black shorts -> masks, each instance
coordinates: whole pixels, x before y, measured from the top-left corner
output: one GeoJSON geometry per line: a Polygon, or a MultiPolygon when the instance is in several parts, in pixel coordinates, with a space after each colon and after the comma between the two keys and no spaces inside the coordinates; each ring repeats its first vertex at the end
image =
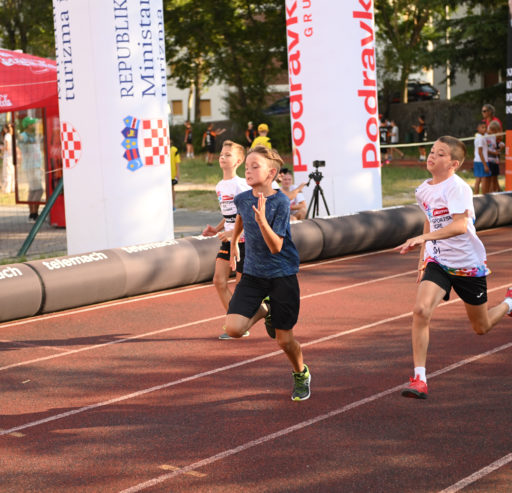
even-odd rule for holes
{"type": "Polygon", "coordinates": [[[500,173],[499,164],[495,162],[488,161],[488,163],[487,163],[491,173],[491,176],[499,176],[500,173]]]}
{"type": "Polygon", "coordinates": [[[486,277],[478,277],[460,276],[449,274],[440,266],[434,262],[429,262],[426,267],[422,281],[430,281],[442,288],[446,293],[442,300],[448,301],[450,293],[452,287],[459,297],[466,303],[470,305],[481,305],[487,302],[487,288],[486,277]]]}
{"type": "MultiPolygon", "coordinates": [[[[222,242],[222,243],[216,258],[225,260],[229,262],[230,260],[230,248],[231,242],[222,242]]],[[[245,242],[238,242],[240,257],[240,261],[237,262],[236,272],[241,273],[243,272],[243,268],[245,255],[245,242]]]]}
{"type": "Polygon", "coordinates": [[[228,307],[228,314],[238,314],[248,318],[254,316],[266,296],[270,296],[270,302],[272,325],[273,329],[287,330],[291,330],[297,322],[300,305],[300,291],[296,275],[277,278],[266,279],[253,276],[247,274],[243,274],[241,280],[237,285],[228,307]]]}

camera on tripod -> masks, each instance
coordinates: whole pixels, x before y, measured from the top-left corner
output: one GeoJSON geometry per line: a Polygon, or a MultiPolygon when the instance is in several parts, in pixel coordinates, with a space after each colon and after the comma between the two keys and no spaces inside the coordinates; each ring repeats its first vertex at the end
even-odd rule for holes
{"type": "Polygon", "coordinates": [[[320,183],[323,177],[322,172],[318,169],[321,167],[325,167],[326,163],[322,160],[316,160],[312,163],[315,170],[309,174],[309,180],[307,183],[307,187],[313,179],[315,183],[315,187],[313,191],[311,200],[307,211],[306,218],[312,217],[316,217],[319,213],[320,200],[321,198],[325,208],[328,216],[330,214],[324,194],[322,189],[320,183]],[[312,216],[310,216],[310,212],[312,212],[312,216]]]}
{"type": "Polygon", "coordinates": [[[317,168],[324,167],[325,167],[325,161],[321,160],[316,160],[312,163],[315,168],[317,169],[308,175],[309,179],[307,186],[309,186],[311,180],[315,180],[315,183],[319,184],[319,183],[323,177],[323,175],[319,169],[317,168]]]}

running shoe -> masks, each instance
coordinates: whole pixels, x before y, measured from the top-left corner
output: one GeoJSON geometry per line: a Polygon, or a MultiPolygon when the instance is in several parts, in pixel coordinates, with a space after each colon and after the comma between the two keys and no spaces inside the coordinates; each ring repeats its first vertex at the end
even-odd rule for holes
{"type": "MultiPolygon", "coordinates": [[[[224,331],[219,337],[220,340],[224,340],[237,339],[228,335],[225,331],[225,326],[223,326],[223,329],[224,331]]],[[[242,335],[242,337],[246,337],[250,335],[250,333],[251,332],[247,331],[242,335]]]]}
{"type": "Polygon", "coordinates": [[[270,337],[274,339],[276,338],[276,334],[275,330],[272,326],[271,312],[270,303],[269,297],[266,297],[263,301],[268,310],[267,314],[264,318],[264,322],[267,333],[270,337]]]}
{"type": "MultiPolygon", "coordinates": [[[[504,298],[512,300],[512,287],[509,287],[506,293],[506,297],[504,298]]],[[[511,317],[512,317],[512,310],[508,312],[508,316],[511,317]]]]}
{"type": "Polygon", "coordinates": [[[294,401],[300,401],[307,400],[310,396],[310,389],[311,375],[308,366],[304,363],[304,368],[302,372],[292,372],[294,380],[294,385],[293,392],[291,398],[294,401]]]}
{"type": "Polygon", "coordinates": [[[408,387],[402,391],[401,395],[405,397],[415,398],[420,399],[426,399],[428,393],[427,388],[427,384],[421,380],[418,375],[414,378],[410,377],[410,382],[408,387]]]}

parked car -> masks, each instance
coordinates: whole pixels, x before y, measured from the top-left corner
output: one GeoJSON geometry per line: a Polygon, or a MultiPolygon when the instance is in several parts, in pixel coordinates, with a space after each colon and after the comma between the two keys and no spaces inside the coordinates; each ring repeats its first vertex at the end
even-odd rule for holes
{"type": "MultiPolygon", "coordinates": [[[[438,89],[433,86],[429,83],[416,81],[412,81],[408,83],[408,102],[439,99],[440,95],[438,89]]],[[[400,103],[400,94],[397,92],[393,94],[392,103],[400,103]]]]}
{"type": "Polygon", "coordinates": [[[288,95],[276,101],[262,111],[264,114],[269,116],[274,115],[281,115],[290,113],[290,99],[288,95]]]}

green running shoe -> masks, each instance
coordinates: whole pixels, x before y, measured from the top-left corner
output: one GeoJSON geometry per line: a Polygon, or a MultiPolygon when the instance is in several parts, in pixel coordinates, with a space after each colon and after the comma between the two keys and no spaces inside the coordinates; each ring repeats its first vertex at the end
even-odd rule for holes
{"type": "Polygon", "coordinates": [[[297,373],[293,372],[294,383],[294,387],[293,392],[291,398],[295,401],[300,401],[307,400],[310,396],[310,389],[311,375],[308,366],[304,363],[304,371],[297,373]]]}
{"type": "Polygon", "coordinates": [[[269,297],[266,297],[263,301],[263,302],[267,308],[268,312],[266,316],[264,318],[264,322],[267,333],[270,337],[274,339],[276,338],[276,334],[275,330],[272,326],[271,310],[270,305],[270,301],[269,297]]]}

